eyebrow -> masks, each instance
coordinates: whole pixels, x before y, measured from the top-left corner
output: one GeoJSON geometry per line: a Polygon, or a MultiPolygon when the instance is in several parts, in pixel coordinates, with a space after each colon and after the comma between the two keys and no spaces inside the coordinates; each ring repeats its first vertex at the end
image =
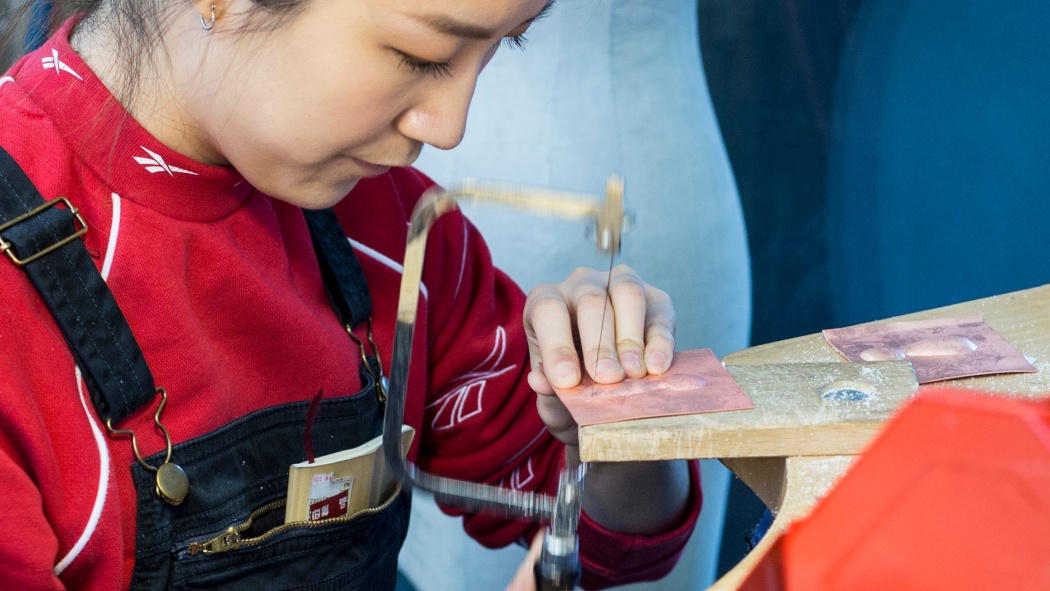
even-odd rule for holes
{"type": "MultiPolygon", "coordinates": [[[[488,39],[496,36],[496,32],[482,26],[461,21],[445,15],[428,14],[416,18],[437,31],[448,35],[470,39],[488,39]]],[[[547,0],[544,6],[536,15],[524,22],[530,24],[546,16],[552,8],[556,0],[547,0]]]]}

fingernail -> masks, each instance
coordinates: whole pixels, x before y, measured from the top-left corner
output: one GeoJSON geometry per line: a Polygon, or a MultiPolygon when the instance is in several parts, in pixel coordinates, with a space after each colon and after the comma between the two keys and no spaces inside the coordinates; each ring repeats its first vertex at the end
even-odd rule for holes
{"type": "Polygon", "coordinates": [[[649,355],[649,367],[651,370],[662,371],[666,368],[666,356],[661,352],[657,352],[649,355]]]}
{"type": "Polygon", "coordinates": [[[577,384],[579,380],[579,376],[577,368],[573,363],[567,361],[563,361],[554,365],[550,376],[549,376],[551,383],[563,387],[568,387],[577,384]]]}
{"type": "Polygon", "coordinates": [[[618,372],[620,368],[614,360],[609,358],[605,358],[598,361],[596,368],[596,373],[599,375],[618,372]]]}
{"type": "Polygon", "coordinates": [[[641,367],[641,362],[638,354],[633,352],[629,353],[625,353],[621,358],[621,363],[624,368],[632,368],[632,369],[641,367]]]}

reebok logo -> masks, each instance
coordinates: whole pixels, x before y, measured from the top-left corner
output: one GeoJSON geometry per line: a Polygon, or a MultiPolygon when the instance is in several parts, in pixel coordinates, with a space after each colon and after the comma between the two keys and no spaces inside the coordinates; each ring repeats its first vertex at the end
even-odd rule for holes
{"type": "Polygon", "coordinates": [[[61,72],[67,72],[83,82],[82,77],[78,74],[69,66],[60,60],[57,49],[52,49],[51,52],[52,56],[42,58],[42,64],[44,69],[54,69],[57,75],[61,75],[61,72]]]}
{"type": "Polygon", "coordinates": [[[140,146],[150,157],[135,156],[134,158],[137,163],[144,166],[146,171],[152,173],[165,172],[172,176],[176,173],[188,174],[197,176],[197,173],[167,164],[163,158],[158,154],[142,146],[140,146]]]}

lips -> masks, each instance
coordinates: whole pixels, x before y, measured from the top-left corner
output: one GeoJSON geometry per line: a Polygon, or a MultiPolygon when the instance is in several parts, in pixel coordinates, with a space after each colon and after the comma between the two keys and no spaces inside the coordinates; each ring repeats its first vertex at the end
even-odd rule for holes
{"type": "Polygon", "coordinates": [[[417,143],[413,143],[407,152],[400,149],[390,148],[380,151],[376,151],[374,155],[384,154],[391,155],[401,153],[405,155],[400,158],[382,158],[388,163],[377,163],[369,160],[365,160],[346,153],[343,154],[357,166],[361,171],[364,176],[376,176],[384,174],[392,168],[402,168],[411,166],[417,159],[422,149],[422,144],[417,143]]]}
{"type": "Polygon", "coordinates": [[[387,173],[391,167],[387,165],[377,164],[362,160],[351,156],[350,159],[361,169],[363,176],[367,177],[378,176],[387,173]]]}

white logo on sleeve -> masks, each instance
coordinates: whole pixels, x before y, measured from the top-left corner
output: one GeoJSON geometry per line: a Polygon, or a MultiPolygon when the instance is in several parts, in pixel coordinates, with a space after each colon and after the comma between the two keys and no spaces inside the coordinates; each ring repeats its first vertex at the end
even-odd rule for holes
{"type": "Polygon", "coordinates": [[[453,428],[465,420],[481,414],[484,392],[488,380],[515,369],[514,364],[499,367],[506,352],[507,337],[504,327],[498,327],[496,332],[494,346],[487,358],[480,363],[470,372],[464,374],[450,390],[427,405],[425,409],[434,409],[434,416],[430,424],[434,430],[444,430],[453,428]]]}
{"type": "Polygon", "coordinates": [[[52,49],[51,52],[52,56],[42,58],[43,69],[54,69],[56,74],[59,75],[64,71],[83,81],[82,77],[69,66],[60,60],[57,49],[52,49]]]}
{"type": "Polygon", "coordinates": [[[0,87],[9,82],[14,82],[14,78],[10,76],[2,76],[4,77],[0,77],[0,87]]]}
{"type": "Polygon", "coordinates": [[[516,490],[522,490],[534,479],[535,475],[532,464],[532,456],[529,456],[525,464],[517,467],[513,470],[509,477],[509,482],[506,477],[500,481],[499,486],[505,488],[509,487],[516,490]]]}
{"type": "Polygon", "coordinates": [[[142,146],[139,146],[150,156],[149,158],[138,156],[134,157],[135,161],[146,168],[144,169],[150,173],[165,172],[172,176],[177,173],[197,175],[197,173],[185,169],[170,165],[166,163],[162,156],[142,146]]]}

